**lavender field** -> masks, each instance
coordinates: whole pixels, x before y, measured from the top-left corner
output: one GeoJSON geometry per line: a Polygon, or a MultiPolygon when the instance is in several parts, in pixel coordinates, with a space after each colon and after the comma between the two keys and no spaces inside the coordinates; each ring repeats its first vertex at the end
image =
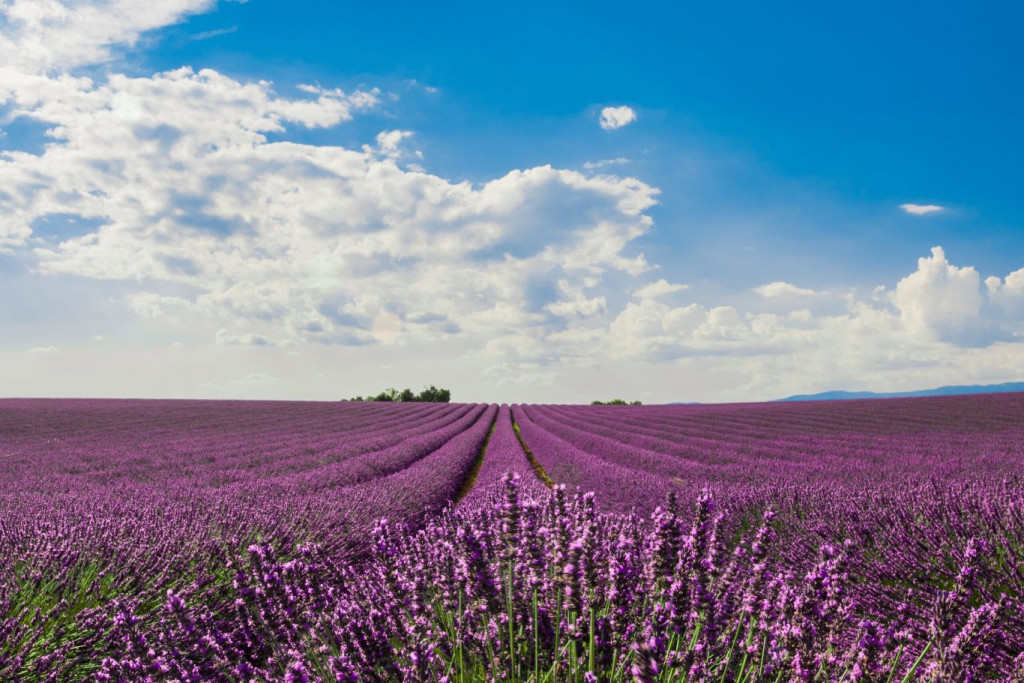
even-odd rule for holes
{"type": "Polygon", "coordinates": [[[1024,681],[1024,393],[919,399],[695,406],[598,406],[70,400],[0,400],[0,681],[1024,681]]]}

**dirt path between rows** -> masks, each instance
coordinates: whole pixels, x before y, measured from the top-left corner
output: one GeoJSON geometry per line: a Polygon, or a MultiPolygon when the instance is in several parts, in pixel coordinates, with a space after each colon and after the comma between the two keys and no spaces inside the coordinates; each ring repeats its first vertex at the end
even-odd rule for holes
{"type": "Polygon", "coordinates": [[[487,436],[471,466],[467,473],[459,490],[453,499],[453,504],[456,505],[472,491],[476,484],[478,474],[482,466],[486,456],[486,452],[496,428],[499,411],[495,416],[489,429],[487,436]]]}

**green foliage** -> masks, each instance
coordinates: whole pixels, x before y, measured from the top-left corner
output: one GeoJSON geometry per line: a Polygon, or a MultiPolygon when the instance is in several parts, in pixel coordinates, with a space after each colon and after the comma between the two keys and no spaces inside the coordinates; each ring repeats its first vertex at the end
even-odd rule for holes
{"type": "Polygon", "coordinates": [[[374,396],[367,399],[368,401],[379,402],[397,402],[399,399],[399,394],[395,388],[391,387],[374,396]]]}
{"type": "Polygon", "coordinates": [[[447,403],[451,401],[451,390],[430,385],[422,390],[419,394],[415,394],[411,389],[405,388],[400,391],[393,387],[387,389],[374,396],[369,396],[365,398],[358,396],[349,399],[350,401],[385,402],[420,402],[447,403]]]}
{"type": "Polygon", "coordinates": [[[596,400],[591,402],[591,405],[628,405],[637,406],[642,405],[642,402],[638,400],[630,402],[628,402],[620,398],[615,398],[608,401],[604,401],[596,400]]]}
{"type": "Polygon", "coordinates": [[[433,402],[448,403],[451,399],[451,393],[449,389],[438,388],[432,385],[430,387],[426,388],[419,394],[415,400],[422,402],[433,402]]]}

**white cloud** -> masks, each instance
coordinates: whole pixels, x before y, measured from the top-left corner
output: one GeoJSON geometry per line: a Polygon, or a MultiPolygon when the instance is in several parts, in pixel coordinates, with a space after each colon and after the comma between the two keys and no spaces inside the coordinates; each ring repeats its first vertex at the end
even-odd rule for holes
{"type": "Polygon", "coordinates": [[[944,211],[946,208],[938,205],[922,205],[910,203],[900,204],[900,208],[907,213],[914,215],[924,215],[944,211]]]}
{"type": "Polygon", "coordinates": [[[62,2],[55,0],[8,0],[0,6],[0,24],[5,28],[0,34],[0,64],[28,73],[68,69],[82,65],[102,63],[110,59],[114,48],[134,46],[143,32],[179,22],[189,15],[205,11],[213,6],[215,0],[109,0],[105,2],[62,2]]]}
{"type": "MultiPolygon", "coordinates": [[[[202,391],[221,397],[258,397],[329,398],[366,392],[384,383],[430,383],[440,374],[457,390],[459,400],[579,401],[612,384],[645,400],[755,400],[833,388],[899,390],[962,383],[1010,381],[1024,364],[1024,344],[1011,335],[964,336],[961,327],[982,329],[997,322],[1020,335],[1021,317],[1005,316],[995,319],[991,296],[979,307],[954,305],[948,312],[931,306],[945,296],[958,303],[975,284],[970,269],[952,265],[938,249],[891,289],[862,296],[821,293],[846,308],[822,315],[803,308],[782,314],[764,312],[754,297],[745,307],[692,303],[674,306],[656,297],[633,297],[620,308],[609,304],[607,283],[600,277],[564,278],[554,284],[554,302],[537,311],[509,299],[479,313],[481,319],[444,337],[418,334],[416,328],[449,324],[441,313],[399,314],[381,306],[369,318],[367,337],[374,341],[374,320],[388,319],[392,327],[376,325],[377,334],[386,328],[398,332],[388,343],[362,346],[303,344],[291,350],[260,344],[252,332],[219,332],[220,354],[195,344],[180,346],[157,361],[135,358],[138,375],[163,393],[191,378],[182,395],[205,381],[202,391]],[[212,383],[194,375],[217,367],[225,378],[212,383]],[[325,381],[302,380],[326,368],[339,368],[325,381]],[[245,354],[226,353],[225,346],[250,345],[245,354]],[[263,376],[244,366],[246,362],[260,362],[263,376]]],[[[46,359],[46,365],[28,363],[0,353],[0,370],[9,381],[10,391],[27,395],[69,394],[48,371],[82,377],[83,394],[95,393],[99,378],[88,374],[91,368],[120,367],[126,356],[146,351],[95,348],[90,357],[72,348],[46,359]]],[[[1012,293],[1021,276],[1017,272],[987,281],[986,292],[1012,293]]],[[[103,384],[103,391],[139,394],[123,384],[103,384]]],[[[266,329],[280,329],[280,322],[262,321],[266,329]]],[[[352,315],[367,309],[342,307],[352,315]]]]}
{"type": "Polygon", "coordinates": [[[40,354],[48,354],[57,351],[56,347],[52,346],[47,346],[45,347],[35,347],[28,350],[29,353],[40,354]]]}
{"type": "Polygon", "coordinates": [[[230,333],[228,330],[222,329],[217,331],[215,338],[217,344],[223,346],[279,346],[278,341],[261,335],[253,334],[246,334],[238,335],[230,333]]]}
{"type": "MultiPolygon", "coordinates": [[[[460,400],[579,400],[593,396],[551,392],[591,391],[599,397],[610,381],[622,381],[622,394],[655,393],[654,400],[753,399],[827,388],[910,388],[983,378],[997,381],[1024,364],[1021,312],[1024,308],[1024,269],[984,281],[973,268],[952,266],[938,247],[907,277],[866,297],[806,289],[778,280],[727,300],[677,304],[671,296],[687,287],[649,274],[655,267],[635,245],[653,226],[648,213],[659,192],[639,179],[540,167],[510,171],[483,183],[456,182],[398,162],[411,131],[390,129],[362,149],[288,142],[295,127],[335,127],[378,105],[381,93],[304,85],[282,96],[270,82],[244,82],[214,71],[179,69],[146,77],[75,75],[74,67],[106,59],[160,21],[176,21],[208,2],[134,3],[116,0],[109,6],[123,10],[117,29],[87,13],[84,4],[37,3],[19,1],[2,6],[5,17],[22,16],[0,48],[0,99],[13,115],[47,124],[48,143],[40,153],[0,152],[0,248],[31,264],[37,277],[71,276],[117,283],[112,307],[126,314],[148,346],[89,344],[87,350],[62,343],[61,351],[46,359],[0,350],[0,369],[8,392],[70,395],[63,387],[77,381],[84,394],[187,395],[199,385],[219,396],[307,398],[315,375],[320,399],[365,393],[389,382],[413,384],[449,377],[465,386],[515,387],[516,395],[460,394],[460,400]],[[32,235],[32,224],[53,213],[75,215],[81,231],[60,241],[32,235]],[[776,298],[801,309],[778,314],[776,298]],[[109,379],[128,359],[135,370],[109,379]],[[27,56],[6,60],[15,43],[27,56]],[[210,383],[208,368],[224,374],[210,383]]],[[[631,108],[604,109],[602,127],[622,127],[637,117],[631,108]]],[[[588,172],[625,160],[613,159],[583,166],[588,172]]],[[[120,330],[102,321],[112,338],[125,339],[120,330]]]]}
{"type": "Polygon", "coordinates": [[[752,291],[766,298],[799,297],[809,297],[816,296],[816,292],[812,290],[804,288],[782,281],[778,281],[757,287],[752,291]]]}
{"type": "Polygon", "coordinates": [[[238,26],[232,26],[230,27],[200,32],[189,36],[187,40],[191,42],[196,42],[203,41],[224,35],[229,35],[238,32],[238,26]]]}
{"type": "Polygon", "coordinates": [[[972,334],[980,331],[980,317],[983,301],[979,273],[972,267],[960,268],[949,263],[942,247],[933,247],[931,257],[919,258],[918,270],[898,282],[893,300],[907,328],[913,332],[941,339],[950,339],[972,334]]]}
{"type": "Polygon", "coordinates": [[[528,332],[541,338],[564,330],[564,318],[579,320],[603,314],[607,301],[598,289],[609,272],[638,276],[651,267],[631,243],[651,228],[646,212],[658,192],[639,180],[542,167],[514,171],[476,187],[394,164],[410,131],[384,130],[371,150],[267,141],[269,132],[287,138],[290,128],[336,126],[377,102],[376,91],[349,93],[316,85],[301,86],[298,99],[278,95],[270,82],[245,83],[211,70],[180,69],[143,78],[113,75],[102,81],[59,75],[21,75],[0,81],[0,93],[21,115],[49,123],[51,141],[39,155],[12,153],[0,159],[0,232],[9,248],[29,249],[38,272],[119,281],[134,289],[124,299],[129,309],[145,320],[159,321],[161,334],[213,339],[221,346],[265,346],[311,342],[359,346],[377,343],[415,344],[459,336],[483,348],[491,336],[528,332]],[[89,229],[58,243],[34,240],[30,228],[42,215],[75,213],[89,229]]]}
{"type": "Polygon", "coordinates": [[[376,139],[378,152],[387,158],[396,159],[403,154],[400,148],[401,142],[414,134],[410,131],[394,130],[383,131],[377,135],[376,139]]]}
{"type": "Polygon", "coordinates": [[[173,296],[166,296],[150,292],[138,292],[126,296],[126,302],[132,311],[143,318],[161,318],[170,312],[189,307],[190,303],[187,299],[173,296]]]}
{"type": "Polygon", "coordinates": [[[636,290],[633,294],[634,297],[642,299],[651,298],[655,298],[664,295],[682,291],[690,287],[684,284],[671,284],[663,278],[643,286],[636,290]]]}
{"type": "Polygon", "coordinates": [[[546,309],[555,315],[565,317],[576,317],[583,318],[597,315],[605,310],[608,302],[604,296],[588,297],[585,290],[597,284],[597,280],[589,278],[579,285],[575,285],[566,279],[559,280],[557,286],[561,295],[558,300],[547,305],[546,309]]]}
{"type": "Polygon", "coordinates": [[[617,157],[619,158],[606,159],[592,162],[588,161],[583,164],[583,168],[586,170],[596,170],[614,165],[619,165],[629,163],[630,159],[623,157],[617,157]]]}
{"type": "Polygon", "coordinates": [[[635,121],[637,117],[636,113],[631,107],[623,105],[616,107],[606,107],[601,110],[599,123],[602,129],[607,130],[617,129],[625,126],[635,121]]]}
{"type": "Polygon", "coordinates": [[[742,350],[739,345],[744,344],[753,349],[764,343],[752,330],[749,319],[732,306],[716,306],[707,308],[697,303],[675,308],[649,298],[644,298],[637,302],[630,302],[610,325],[608,342],[612,355],[625,358],[663,360],[694,353],[732,355],[742,350]]]}
{"type": "MultiPolygon", "coordinates": [[[[1019,315],[997,316],[985,303],[976,269],[951,265],[940,247],[934,248],[930,257],[920,259],[917,270],[899,281],[894,290],[878,290],[865,300],[848,291],[841,294],[804,292],[846,307],[839,312],[815,313],[804,308],[781,315],[758,310],[756,299],[750,311],[728,306],[709,307],[694,303],[676,308],[649,298],[629,303],[611,321],[606,335],[593,335],[585,342],[593,347],[602,345],[608,356],[626,361],[677,365],[698,357],[703,367],[748,377],[735,391],[736,398],[769,398],[792,393],[833,388],[908,389],[964,382],[1006,381],[1017,378],[1014,364],[999,366],[1013,358],[1024,360],[1024,326],[1019,315]]],[[[1005,278],[988,278],[989,302],[1002,306],[1024,302],[1024,268],[1005,278]]],[[[789,294],[791,285],[768,288],[767,294],[789,294]]]]}
{"type": "Polygon", "coordinates": [[[986,278],[985,283],[989,300],[1007,315],[1018,320],[1024,316],[1024,268],[1011,273],[1004,279],[994,276],[986,278]]]}

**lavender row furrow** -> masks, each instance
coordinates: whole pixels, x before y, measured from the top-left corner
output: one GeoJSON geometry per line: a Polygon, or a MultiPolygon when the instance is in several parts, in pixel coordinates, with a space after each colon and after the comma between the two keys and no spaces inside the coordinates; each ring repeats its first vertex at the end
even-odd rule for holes
{"type": "Polygon", "coordinates": [[[471,467],[473,460],[479,455],[498,413],[498,405],[480,406],[472,412],[473,420],[461,431],[447,439],[436,449],[407,468],[384,477],[332,492],[331,497],[343,512],[345,526],[350,529],[345,545],[346,549],[356,548],[361,551],[367,547],[365,542],[373,528],[382,519],[396,520],[408,527],[417,528],[453,501],[471,467]]]}
{"type": "MultiPolygon", "coordinates": [[[[234,487],[258,496],[295,494],[313,492],[350,486],[385,476],[406,468],[441,447],[467,430],[489,408],[480,403],[460,413],[458,419],[441,425],[429,431],[422,431],[384,449],[361,452],[355,457],[338,462],[331,462],[310,470],[304,470],[279,476],[267,477],[255,482],[242,484],[234,487]]],[[[378,441],[374,440],[372,444],[376,446],[378,441]]]]}
{"type": "Polygon", "coordinates": [[[595,429],[584,430],[549,418],[546,410],[534,407],[524,407],[523,412],[532,422],[546,431],[570,443],[581,450],[619,465],[639,470],[668,479],[680,478],[684,479],[705,478],[713,463],[693,458],[677,457],[646,448],[647,440],[633,437],[628,433],[621,432],[618,439],[606,437],[595,429]]]}
{"type": "MultiPolygon", "coordinates": [[[[756,476],[771,480],[808,481],[832,481],[836,472],[868,481],[881,481],[892,477],[963,476],[985,473],[1001,476],[1014,471],[1017,461],[1006,455],[1021,452],[1024,435],[1017,422],[1007,419],[979,432],[979,425],[986,425],[985,412],[977,409],[969,420],[961,410],[954,414],[956,419],[971,430],[955,438],[943,433],[894,435],[865,433],[806,434],[794,436],[794,423],[800,423],[791,416],[777,422],[774,433],[735,434],[728,442],[682,432],[673,437],[662,431],[660,438],[675,438],[678,449],[695,458],[720,465],[708,473],[711,480],[733,480],[756,476]],[[729,465],[721,457],[727,453],[729,465]]],[[[581,431],[591,430],[630,446],[638,441],[634,434],[649,435],[660,423],[656,416],[664,411],[656,408],[642,412],[648,419],[622,417],[623,412],[603,407],[543,407],[536,410],[562,423],[570,423],[581,431]]],[[[877,415],[899,423],[905,410],[898,403],[894,414],[880,405],[877,415]]],[[[726,412],[728,407],[702,407],[701,413],[726,412]]],[[[690,412],[687,407],[676,409],[681,415],[690,412]]],[[[796,416],[801,414],[797,406],[790,411],[796,416]]]]}
{"type": "Polygon", "coordinates": [[[305,452],[306,447],[329,447],[352,435],[351,426],[385,428],[390,421],[402,422],[408,410],[378,410],[375,414],[343,404],[289,404],[278,402],[205,402],[165,401],[146,402],[38,401],[0,401],[2,457],[0,461],[0,476],[16,476],[27,482],[38,472],[46,473],[43,481],[66,472],[76,477],[92,473],[106,482],[112,476],[163,476],[163,468],[176,475],[184,466],[223,471],[237,462],[252,466],[252,462],[305,452]],[[161,411],[165,410],[178,421],[169,423],[161,411]]]}
{"type": "Polygon", "coordinates": [[[238,402],[0,401],[0,680],[99,681],[558,680],[579,682],[651,680],[1024,681],[1024,395],[891,401],[707,406],[520,406],[238,402]]]}
{"type": "Polygon", "coordinates": [[[503,403],[498,410],[493,432],[490,437],[481,467],[477,473],[472,489],[460,503],[464,506],[479,505],[492,496],[506,475],[513,474],[519,478],[523,487],[534,495],[542,495],[543,484],[529,462],[513,426],[511,408],[503,403]]]}
{"type": "Polygon", "coordinates": [[[521,406],[512,406],[513,418],[520,431],[525,445],[554,482],[573,488],[578,487],[585,491],[594,491],[600,494],[604,505],[610,510],[625,511],[636,509],[648,512],[662,502],[669,491],[675,488],[672,481],[633,469],[620,466],[582,450],[548,432],[536,424],[521,406]]]}

